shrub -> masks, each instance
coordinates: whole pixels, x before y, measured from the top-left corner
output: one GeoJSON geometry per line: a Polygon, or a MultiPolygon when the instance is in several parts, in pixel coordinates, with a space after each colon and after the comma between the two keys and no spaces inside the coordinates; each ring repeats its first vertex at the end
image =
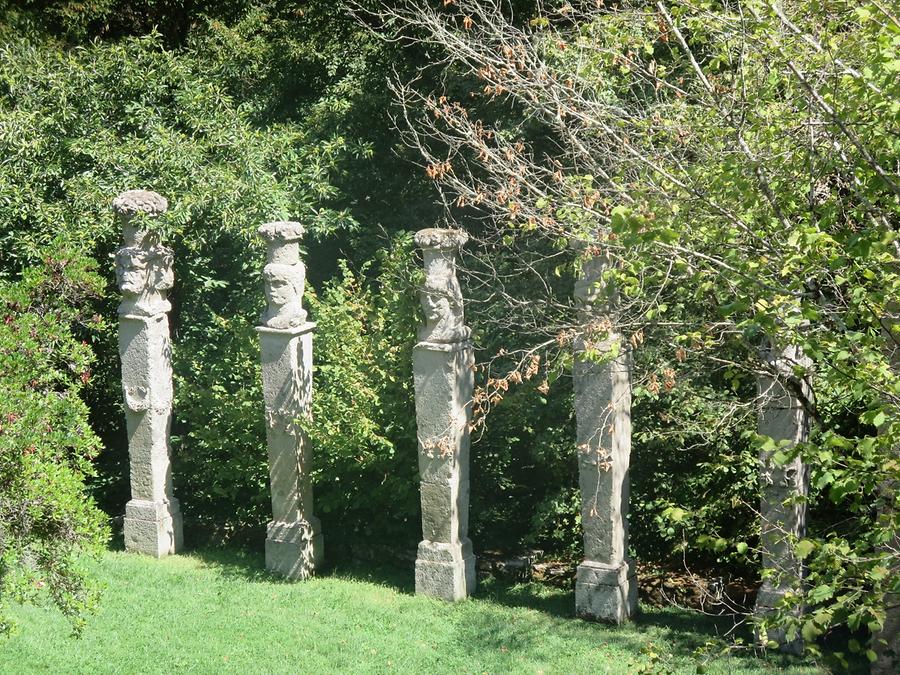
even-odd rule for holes
{"type": "Polygon", "coordinates": [[[56,252],[46,257],[43,266],[28,268],[20,281],[0,283],[0,452],[0,632],[8,632],[12,626],[2,609],[9,600],[36,602],[48,596],[71,621],[75,632],[81,630],[86,612],[93,608],[98,591],[80,565],[82,554],[99,554],[108,538],[107,520],[86,491],[84,480],[94,474],[92,461],[100,449],[100,441],[88,425],[88,411],[79,394],[91,378],[92,350],[74,334],[98,328],[101,322],[91,314],[87,300],[98,295],[103,285],[86,260],[71,252],[56,252]]]}

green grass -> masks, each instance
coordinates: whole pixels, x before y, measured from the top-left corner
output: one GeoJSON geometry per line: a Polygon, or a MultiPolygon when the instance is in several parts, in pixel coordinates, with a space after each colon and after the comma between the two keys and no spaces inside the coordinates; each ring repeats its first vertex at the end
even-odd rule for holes
{"type": "MultiPolygon", "coordinates": [[[[484,582],[473,599],[453,605],[412,595],[412,570],[380,569],[369,572],[361,565],[333,570],[314,580],[288,584],[265,574],[261,558],[241,553],[212,551],[155,560],[118,552],[107,553],[95,567],[106,588],[99,612],[91,618],[82,639],[71,638],[67,622],[50,607],[22,607],[15,610],[19,631],[0,646],[0,672],[7,673],[227,673],[385,673],[634,673],[651,664],[650,651],[660,655],[653,672],[697,672],[696,649],[726,627],[687,611],[649,609],[633,624],[617,628],[575,620],[572,593],[534,584],[511,585],[491,580],[484,582]]],[[[709,673],[819,673],[820,668],[781,656],[763,660],[743,651],[707,663],[709,673]]]]}

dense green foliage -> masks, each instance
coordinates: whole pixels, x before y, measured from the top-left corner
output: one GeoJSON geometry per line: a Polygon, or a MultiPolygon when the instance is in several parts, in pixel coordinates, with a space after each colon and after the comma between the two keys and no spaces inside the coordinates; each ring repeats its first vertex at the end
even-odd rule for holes
{"type": "Polygon", "coordinates": [[[79,395],[90,380],[94,355],[89,345],[75,334],[95,334],[103,319],[91,313],[88,300],[99,295],[102,285],[92,269],[63,249],[48,252],[42,266],[25,270],[20,282],[0,282],[0,498],[0,634],[10,631],[9,602],[39,602],[48,595],[59,609],[72,620],[76,631],[82,627],[85,611],[93,607],[97,591],[82,569],[84,553],[99,554],[108,539],[107,519],[87,493],[83,480],[95,474],[92,463],[102,446],[88,424],[88,410],[79,395]]]}
{"type": "MultiPolygon", "coordinates": [[[[896,553],[885,547],[898,530],[897,514],[885,509],[894,499],[880,488],[897,478],[899,372],[890,355],[898,339],[884,330],[898,320],[890,302],[900,296],[897,257],[898,188],[881,166],[896,168],[900,154],[897,138],[900,28],[884,15],[880,20],[854,3],[832,3],[828,11],[816,15],[817,3],[799,3],[791,9],[796,35],[785,35],[785,19],[774,10],[750,6],[755,19],[740,29],[749,57],[739,58],[728,12],[718,16],[693,3],[675,4],[673,21],[691,36],[690,49],[704,60],[704,75],[696,74],[685,49],[670,49],[659,64],[690,93],[684,98],[666,96],[635,121],[635,131],[666,147],[665,133],[686,132],[682,152],[694,152],[694,160],[684,169],[685,155],[659,159],[644,176],[649,189],[629,188],[635,204],[615,207],[610,227],[630,254],[618,276],[626,295],[640,296],[639,286],[663,291],[646,306],[645,316],[653,321],[677,316],[680,309],[696,312],[701,320],[679,321],[668,338],[674,345],[731,362],[724,371],[738,386],[766,367],[753,352],[763,343],[798,344],[813,361],[812,372],[794,364],[795,374],[814,376],[816,432],[807,445],[781,453],[780,462],[800,452],[813,472],[809,538],[792,543],[809,565],[808,590],[786,601],[781,620],[790,620],[788,609],[804,601],[808,617],[792,625],[810,639],[836,624],[878,630],[884,620],[883,594],[898,590],[896,553]],[[828,47],[816,50],[803,38],[810,35],[828,47]],[[726,108],[720,97],[733,91],[735,100],[726,108]],[[734,344],[735,356],[726,356],[721,345],[734,344]],[[811,121],[820,126],[810,137],[811,121]]],[[[620,48],[637,49],[659,36],[658,26],[620,48]]],[[[739,532],[731,532],[729,545],[743,548],[739,532]]],[[[756,447],[772,448],[772,442],[761,438],[756,447]]]]}
{"type": "MultiPolygon", "coordinates": [[[[273,123],[262,129],[252,122],[250,107],[233,99],[226,86],[235,60],[252,52],[240,35],[210,24],[203,49],[182,57],[166,49],[159,35],[64,50],[25,39],[7,45],[2,63],[5,88],[3,148],[11,160],[2,170],[4,205],[3,255],[8,271],[38,258],[43,245],[53,236],[69,240],[83,254],[105,261],[121,235],[109,209],[110,196],[135,184],[153,188],[168,196],[172,207],[161,225],[176,250],[177,289],[173,299],[179,421],[175,428],[181,438],[197,441],[189,452],[180,452],[181,472],[188,485],[202,486],[193,498],[200,502],[223,488],[215,473],[224,466],[224,476],[243,477],[242,460],[260,462],[260,427],[243,423],[261,416],[255,405],[236,419],[231,413],[242,408],[236,399],[216,409],[216,396],[227,377],[238,378],[239,385],[255,381],[256,371],[224,370],[229,364],[257,361],[252,326],[261,304],[258,264],[246,251],[260,252],[254,229],[266,220],[302,213],[312,237],[349,223],[346,214],[320,206],[335,192],[326,175],[347,145],[338,137],[313,138],[298,124],[273,123]],[[222,429],[209,420],[216,411],[242,433],[213,438],[216,451],[228,437],[234,444],[209,467],[203,429],[222,429]],[[230,40],[231,50],[221,55],[214,47],[219,40],[230,40]]],[[[103,359],[103,378],[91,393],[99,400],[98,430],[119,452],[103,461],[110,475],[109,494],[122,501],[127,477],[115,359],[103,359]]],[[[114,325],[101,346],[106,354],[115,355],[114,325]]],[[[264,502],[264,482],[256,484],[257,503],[264,502]]],[[[257,50],[264,37],[255,36],[257,50]]]]}

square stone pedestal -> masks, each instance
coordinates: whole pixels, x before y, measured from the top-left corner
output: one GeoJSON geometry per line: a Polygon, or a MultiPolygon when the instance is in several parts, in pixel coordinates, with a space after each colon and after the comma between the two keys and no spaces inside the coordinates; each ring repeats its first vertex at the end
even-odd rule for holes
{"type": "Polygon", "coordinates": [[[450,544],[427,541],[420,541],[415,568],[415,586],[417,595],[424,595],[450,601],[462,600],[473,593],[477,584],[476,576],[475,557],[472,552],[472,545],[469,539],[457,544],[450,544]]]}
{"type": "Polygon", "coordinates": [[[576,615],[585,619],[620,624],[634,617],[638,612],[638,595],[637,580],[633,563],[624,562],[617,566],[612,566],[594,562],[586,561],[577,567],[576,586],[576,615]]]}
{"type": "Polygon", "coordinates": [[[174,553],[182,548],[182,516],[177,498],[158,502],[133,499],[126,504],[126,512],[124,522],[125,549],[160,558],[174,553]]]}
{"type": "Polygon", "coordinates": [[[268,524],[265,546],[265,558],[267,570],[293,580],[302,580],[313,576],[316,568],[321,565],[324,555],[324,545],[318,519],[308,522],[294,522],[290,523],[273,521],[268,524]]]}

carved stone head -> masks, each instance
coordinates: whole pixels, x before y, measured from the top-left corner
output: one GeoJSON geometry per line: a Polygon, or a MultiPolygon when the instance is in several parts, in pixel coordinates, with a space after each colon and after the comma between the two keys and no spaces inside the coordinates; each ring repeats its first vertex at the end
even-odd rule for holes
{"type": "Polygon", "coordinates": [[[305,230],[301,223],[292,221],[278,221],[264,224],[258,228],[258,233],[267,243],[267,263],[264,268],[263,275],[267,305],[261,316],[262,325],[270,328],[287,329],[302,325],[306,322],[307,314],[301,305],[305,286],[306,269],[299,257],[299,243],[305,230]]]}
{"type": "Polygon", "coordinates": [[[285,329],[301,325],[306,321],[307,313],[302,307],[302,298],[305,286],[305,266],[300,262],[291,265],[276,263],[266,264],[263,273],[267,306],[261,317],[262,324],[271,328],[285,329]]]}
{"type": "Polygon", "coordinates": [[[123,298],[118,311],[120,315],[152,316],[169,311],[172,307],[166,298],[166,292],[172,288],[174,280],[172,250],[158,243],[158,239],[142,226],[138,214],[153,218],[160,216],[167,210],[168,205],[166,199],[157,193],[143,190],[130,190],[122,193],[115,198],[112,205],[122,224],[124,245],[117,252],[115,257],[117,282],[123,298]]]}
{"type": "Polygon", "coordinates": [[[131,247],[123,247],[116,253],[116,272],[117,282],[123,298],[119,308],[119,314],[127,315],[150,316],[169,311],[172,307],[166,298],[166,293],[174,284],[173,263],[173,252],[160,244],[151,248],[131,247]]]}
{"type": "Polygon", "coordinates": [[[467,240],[467,235],[460,231],[444,229],[430,228],[416,232],[415,241],[423,250],[426,277],[424,285],[420,292],[420,298],[426,324],[419,331],[419,339],[426,342],[441,343],[450,343],[464,341],[469,338],[471,331],[464,323],[463,297],[456,275],[456,252],[467,240]]]}

